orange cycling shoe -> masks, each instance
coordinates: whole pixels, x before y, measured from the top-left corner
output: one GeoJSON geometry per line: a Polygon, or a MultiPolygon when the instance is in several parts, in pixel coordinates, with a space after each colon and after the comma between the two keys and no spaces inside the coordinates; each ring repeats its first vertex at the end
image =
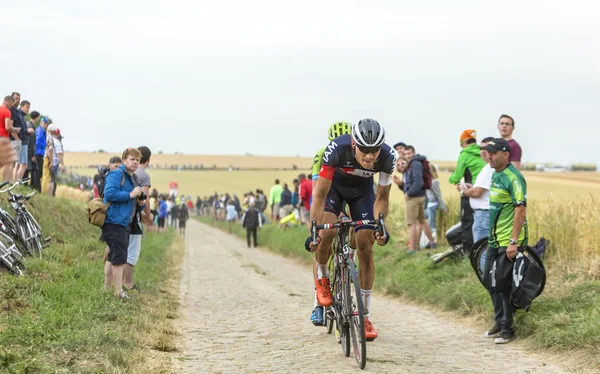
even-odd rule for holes
{"type": "Polygon", "coordinates": [[[332,298],[329,279],[326,277],[315,280],[316,292],[317,300],[320,305],[326,307],[332,305],[332,298]]]}
{"type": "Polygon", "coordinates": [[[378,336],[378,332],[377,331],[369,320],[369,319],[365,317],[364,319],[365,331],[365,337],[366,341],[371,341],[375,340],[378,336]]]}

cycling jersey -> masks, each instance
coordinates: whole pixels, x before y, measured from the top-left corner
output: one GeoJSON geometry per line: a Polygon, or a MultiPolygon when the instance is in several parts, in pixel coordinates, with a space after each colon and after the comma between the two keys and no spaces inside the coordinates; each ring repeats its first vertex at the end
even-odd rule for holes
{"type": "MultiPolygon", "coordinates": [[[[365,169],[356,161],[350,135],[343,135],[333,140],[326,148],[322,156],[322,165],[318,176],[332,181],[331,187],[326,197],[325,210],[338,216],[343,208],[343,204],[347,202],[353,220],[374,220],[373,208],[375,200],[375,192],[373,186],[373,176],[379,172],[379,185],[388,186],[392,183],[392,174],[395,168],[396,154],[394,150],[386,144],[383,144],[381,151],[372,169],[365,169]]],[[[355,231],[363,229],[374,229],[372,225],[355,227],[355,231]]]]}
{"type": "Polygon", "coordinates": [[[324,151],[322,158],[322,166],[319,173],[319,177],[332,180],[334,184],[349,185],[351,186],[356,185],[373,184],[372,177],[379,172],[379,185],[386,186],[392,184],[392,175],[394,171],[396,162],[396,153],[391,147],[384,143],[378,158],[375,162],[372,169],[366,169],[361,166],[355,158],[355,154],[351,142],[351,136],[346,134],[331,141],[324,151]]]}
{"type": "MultiPolygon", "coordinates": [[[[490,200],[490,230],[489,243],[491,248],[507,247],[511,238],[514,221],[515,208],[520,205],[526,206],[527,201],[527,189],[525,180],[521,173],[510,163],[503,171],[493,173],[491,185],[489,192],[490,200]]],[[[528,236],[528,227],[526,221],[518,237],[519,246],[527,246],[528,236]]]]}
{"type": "Polygon", "coordinates": [[[326,148],[323,148],[318,151],[314,157],[312,171],[312,180],[317,180],[319,176],[320,171],[322,164],[322,158],[326,148]]]}

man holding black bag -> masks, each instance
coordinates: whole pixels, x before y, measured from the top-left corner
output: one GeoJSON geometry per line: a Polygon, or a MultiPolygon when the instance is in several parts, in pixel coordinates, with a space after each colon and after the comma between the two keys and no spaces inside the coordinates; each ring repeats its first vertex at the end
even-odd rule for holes
{"type": "Polygon", "coordinates": [[[490,190],[490,226],[489,245],[484,268],[484,284],[492,293],[499,294],[502,298],[502,305],[495,305],[496,313],[501,315],[501,326],[496,325],[484,335],[487,337],[495,337],[495,344],[505,344],[514,339],[513,321],[514,311],[511,301],[511,280],[513,264],[518,252],[527,247],[528,235],[528,229],[526,219],[526,209],[527,191],[526,182],[523,176],[509,161],[510,146],[506,140],[499,138],[490,141],[484,149],[489,153],[490,165],[495,171],[493,175],[490,190]]]}

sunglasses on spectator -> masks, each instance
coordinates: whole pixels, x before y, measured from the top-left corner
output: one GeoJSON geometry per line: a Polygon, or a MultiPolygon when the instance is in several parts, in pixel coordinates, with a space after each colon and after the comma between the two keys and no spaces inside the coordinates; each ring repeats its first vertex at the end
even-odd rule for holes
{"type": "Polygon", "coordinates": [[[366,154],[377,154],[381,149],[381,147],[365,147],[357,146],[357,147],[361,153],[366,154]]]}

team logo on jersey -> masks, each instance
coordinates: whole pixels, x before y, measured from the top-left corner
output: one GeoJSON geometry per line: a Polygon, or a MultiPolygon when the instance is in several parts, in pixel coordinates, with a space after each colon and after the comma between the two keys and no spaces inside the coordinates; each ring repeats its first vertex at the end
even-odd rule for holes
{"type": "Polygon", "coordinates": [[[349,175],[360,176],[358,177],[368,178],[373,177],[376,172],[362,169],[348,168],[341,168],[344,173],[349,175]]]}
{"type": "Polygon", "coordinates": [[[347,161],[344,163],[346,163],[345,167],[352,167],[352,161],[347,161]]]}
{"type": "Polygon", "coordinates": [[[336,144],[333,140],[327,147],[326,150],[323,155],[323,159],[325,162],[329,162],[329,157],[333,152],[337,146],[337,142],[336,144]]]}
{"type": "Polygon", "coordinates": [[[363,218],[367,217],[368,213],[362,213],[362,218],[363,218]]]}

